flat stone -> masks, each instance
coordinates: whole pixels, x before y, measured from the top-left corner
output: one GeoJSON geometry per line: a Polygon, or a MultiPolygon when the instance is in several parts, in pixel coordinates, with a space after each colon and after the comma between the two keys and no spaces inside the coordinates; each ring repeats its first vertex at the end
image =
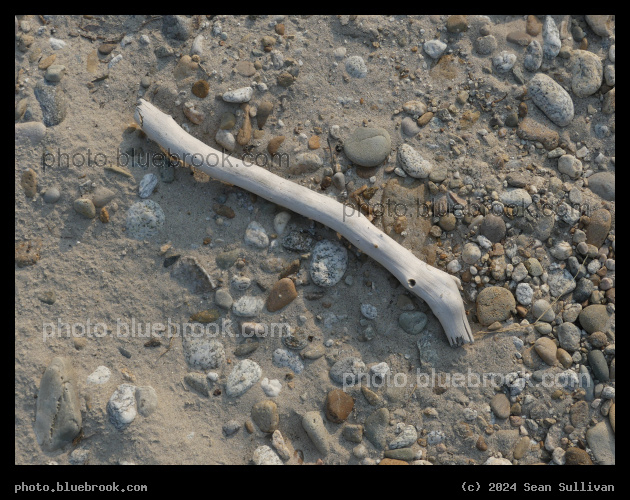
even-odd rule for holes
{"type": "Polygon", "coordinates": [[[592,452],[596,460],[599,465],[615,465],[615,437],[612,429],[607,421],[602,421],[597,424],[586,432],[586,438],[588,445],[592,452]]]}
{"type": "Polygon", "coordinates": [[[503,321],[511,317],[511,312],[516,306],[516,302],[511,292],[503,287],[491,286],[483,289],[479,294],[476,301],[477,307],[477,316],[479,321],[482,325],[487,326],[497,321],[503,321]]]}
{"type": "Polygon", "coordinates": [[[251,417],[253,421],[260,429],[262,431],[266,433],[272,433],[278,428],[279,422],[279,415],[277,406],[275,402],[271,400],[264,400],[253,405],[251,412],[251,417]]]}
{"type": "Polygon", "coordinates": [[[59,124],[66,118],[68,105],[66,98],[60,84],[54,83],[50,83],[42,79],[38,81],[35,87],[34,93],[41,107],[43,115],[43,121],[46,127],[54,126],[59,124]]]}
{"type": "Polygon", "coordinates": [[[506,395],[502,393],[498,393],[491,399],[490,403],[490,407],[496,416],[501,419],[507,419],[510,414],[510,402],[506,395]]]}
{"type": "Polygon", "coordinates": [[[328,394],[326,400],[326,416],[329,421],[339,424],[345,422],[354,407],[354,398],[341,389],[333,389],[328,394]]]}
{"type": "Polygon", "coordinates": [[[576,447],[571,447],[566,450],[565,459],[565,465],[594,465],[590,457],[586,451],[580,448],[576,447]]]}
{"type": "Polygon", "coordinates": [[[381,450],[386,447],[386,432],[389,422],[390,415],[387,408],[381,408],[376,410],[367,417],[364,424],[364,432],[365,436],[377,449],[381,450]]]}
{"type": "Polygon", "coordinates": [[[346,248],[336,241],[330,240],[321,240],[315,246],[312,251],[312,257],[309,270],[311,278],[316,285],[324,287],[330,287],[336,285],[341,279],[346,271],[348,263],[348,256],[346,248]]]}
{"type": "Polygon", "coordinates": [[[361,127],[356,129],[344,143],[344,151],[346,155],[353,163],[366,167],[373,167],[379,165],[386,159],[390,152],[391,148],[391,139],[388,132],[384,129],[380,128],[373,128],[361,127]]]}
{"type": "Polygon", "coordinates": [[[237,397],[242,395],[254,385],[261,377],[262,371],[259,365],[255,362],[249,359],[245,359],[240,361],[236,364],[227,378],[226,387],[226,394],[230,397],[237,397]]]}
{"type": "Polygon", "coordinates": [[[44,451],[49,452],[57,450],[70,443],[80,432],[82,425],[82,419],[79,400],[76,388],[76,381],[71,364],[68,360],[60,357],[54,357],[46,369],[40,383],[36,405],[36,415],[34,429],[38,443],[44,451]]]}
{"type": "Polygon", "coordinates": [[[189,373],[184,376],[184,382],[192,389],[196,392],[204,396],[208,397],[210,394],[208,382],[206,377],[204,374],[196,373],[189,373]]]}
{"type": "Polygon", "coordinates": [[[38,145],[44,137],[46,133],[46,125],[41,122],[27,122],[23,123],[15,123],[15,147],[21,147],[25,146],[29,147],[33,147],[38,145]]]}
{"type": "Polygon", "coordinates": [[[528,85],[528,92],[534,102],[553,123],[560,127],[565,127],[572,121],[574,114],[574,108],[572,100],[569,94],[556,82],[548,76],[542,73],[538,73],[530,81],[528,85]]]}
{"type": "Polygon", "coordinates": [[[587,307],[579,314],[579,321],[583,328],[589,333],[593,333],[598,331],[602,332],[606,332],[608,328],[609,315],[606,306],[602,304],[595,304],[587,307]]]}
{"type": "Polygon", "coordinates": [[[542,337],[537,339],[534,345],[536,352],[547,365],[552,366],[556,365],[556,357],[557,347],[555,343],[550,338],[546,337],[542,337]]]}
{"type": "Polygon", "coordinates": [[[150,386],[141,386],[136,388],[135,395],[138,413],[144,417],[147,417],[154,413],[157,408],[158,402],[157,394],[154,388],[150,386]]]}
{"type": "Polygon", "coordinates": [[[531,36],[525,31],[515,30],[516,31],[511,31],[507,34],[506,39],[508,42],[516,44],[524,47],[528,45],[532,40],[531,36]]]}
{"type": "Polygon", "coordinates": [[[612,217],[609,211],[605,209],[600,209],[593,212],[590,216],[590,221],[586,231],[586,242],[593,245],[598,248],[602,246],[611,228],[612,222],[612,217]]]}
{"type": "Polygon", "coordinates": [[[588,360],[592,370],[594,378],[602,382],[608,382],[610,378],[610,373],[608,365],[606,360],[601,350],[593,350],[588,353],[588,360]]]}
{"type": "Polygon", "coordinates": [[[298,295],[293,281],[289,278],[283,278],[274,284],[269,293],[266,303],[267,310],[270,312],[278,311],[293,301],[298,295]]]}
{"type": "Polygon", "coordinates": [[[516,133],[519,138],[532,141],[541,142],[547,151],[555,149],[559,143],[559,134],[555,131],[528,117],[525,117],[520,123],[516,133]]]}
{"type": "Polygon", "coordinates": [[[610,172],[598,172],[588,178],[588,186],[591,191],[602,198],[608,201],[615,201],[615,175],[610,172]]]}
{"type": "Polygon", "coordinates": [[[428,322],[428,318],[426,314],[422,312],[416,311],[411,311],[409,312],[404,312],[399,316],[398,323],[401,328],[406,332],[412,335],[417,335],[421,333],[425,328],[428,322]]]}
{"type": "Polygon", "coordinates": [[[601,86],[603,79],[603,67],[600,58],[592,52],[584,50],[573,50],[571,54],[570,69],[572,76],[571,84],[573,93],[577,96],[582,98],[587,97],[595,93],[601,86]]]}

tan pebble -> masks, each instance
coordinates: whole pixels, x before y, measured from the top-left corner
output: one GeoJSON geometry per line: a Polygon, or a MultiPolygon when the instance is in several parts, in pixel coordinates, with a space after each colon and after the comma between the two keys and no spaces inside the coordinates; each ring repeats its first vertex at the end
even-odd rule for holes
{"type": "Polygon", "coordinates": [[[262,129],[266,122],[273,109],[273,104],[269,101],[262,101],[258,107],[257,114],[256,116],[257,120],[258,128],[262,129]]]}
{"type": "Polygon", "coordinates": [[[267,149],[270,155],[275,156],[282,143],[284,142],[285,138],[285,136],[279,136],[272,138],[269,142],[268,147],[267,149]]]}
{"type": "Polygon", "coordinates": [[[111,53],[116,47],[116,44],[106,43],[99,46],[98,51],[100,53],[103,55],[107,55],[111,53]]]}
{"type": "Polygon", "coordinates": [[[99,218],[102,223],[108,223],[110,219],[109,213],[106,208],[107,207],[102,207],[100,211],[99,218]]]}
{"type": "Polygon", "coordinates": [[[314,136],[311,136],[308,142],[308,145],[309,149],[313,150],[321,148],[320,147],[320,138],[316,135],[312,135],[314,136]]]}
{"type": "Polygon", "coordinates": [[[276,33],[282,36],[285,34],[285,25],[281,23],[277,23],[279,24],[276,24],[275,29],[276,33]]]}
{"type": "Polygon", "coordinates": [[[243,106],[244,116],[243,124],[237,135],[237,143],[243,146],[249,143],[251,139],[252,131],[251,120],[249,112],[249,105],[243,106]]]}
{"type": "Polygon", "coordinates": [[[266,302],[267,311],[274,312],[284,307],[294,300],[298,296],[293,281],[289,278],[283,278],[277,282],[271,289],[266,302]]]}
{"type": "Polygon", "coordinates": [[[431,112],[427,112],[422,115],[422,116],[418,118],[417,122],[418,126],[422,127],[429,123],[433,117],[435,115],[431,112]]]}
{"type": "Polygon", "coordinates": [[[205,119],[205,115],[202,111],[194,109],[194,104],[190,103],[186,103],[183,109],[185,116],[193,123],[198,125],[202,123],[205,119]]]}
{"type": "Polygon", "coordinates": [[[56,54],[52,54],[45,58],[44,58],[39,62],[38,67],[41,71],[46,69],[53,64],[56,58],[56,54]]]}
{"type": "Polygon", "coordinates": [[[24,172],[23,172],[21,180],[21,185],[27,197],[32,198],[36,195],[37,191],[37,175],[35,171],[30,168],[24,172]]]}

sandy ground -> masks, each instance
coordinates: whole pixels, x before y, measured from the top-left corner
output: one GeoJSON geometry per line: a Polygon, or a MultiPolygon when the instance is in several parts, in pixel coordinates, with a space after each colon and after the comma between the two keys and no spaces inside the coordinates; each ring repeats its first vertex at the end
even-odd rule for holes
{"type": "MultiPolygon", "coordinates": [[[[260,268],[268,257],[281,257],[287,264],[301,255],[278,247],[269,253],[245,246],[243,238],[247,225],[255,219],[272,235],[277,206],[179,167],[173,183],[160,182],[151,197],[165,212],[165,223],[157,235],[142,242],[129,238],[125,231],[126,210],[138,200],[138,181],[150,170],[132,167],[132,179],[95,165],[42,167],[42,153],[102,153],[114,164],[118,152],[140,147],[146,153],[160,150],[130,126],[138,96],[147,98],[212,147],[222,113],[239,109],[217,97],[229,89],[249,86],[253,80],[232,70],[239,60],[263,62],[259,80],[268,84],[268,92],[254,91],[253,104],[267,97],[276,104],[261,137],[252,139],[255,151],[264,151],[270,138],[285,134],[283,152],[309,151],[296,132],[320,135],[323,148],[331,126],[340,125],[342,139],[364,124],[385,128],[392,137],[392,155],[374,171],[376,187],[398,177],[385,169],[396,164],[396,148],[406,141],[448,169],[447,183],[460,173],[500,191],[505,173],[491,163],[498,153],[513,157],[526,151],[512,130],[493,147],[477,140],[480,128],[498,134],[489,121],[519,106],[514,76],[492,74],[490,56],[479,56],[472,47],[485,18],[468,16],[469,30],[459,35],[445,32],[446,16],[273,16],[193,16],[190,37],[181,41],[163,36],[162,20],[144,16],[52,16],[45,25],[40,16],[22,16],[35,40],[25,52],[16,45],[16,102],[27,98],[29,121],[41,121],[43,115],[33,89],[44,73],[37,62],[52,53],[67,68],[60,85],[68,101],[67,117],[58,125],[49,127],[38,146],[15,148],[15,241],[41,240],[40,261],[15,271],[15,463],[23,464],[67,463],[75,447],[89,451],[89,464],[248,464],[256,447],[270,443],[270,436],[257,429],[251,434],[244,428],[227,438],[221,430],[228,420],[248,421],[253,404],[267,398],[259,383],[239,398],[198,394],[182,381],[189,371],[180,339],[145,348],[146,338],[116,336],[118,323],[184,323],[193,313],[214,308],[213,293],[197,294],[172,277],[162,263],[167,255],[195,256],[213,278],[228,286],[231,277],[242,273],[268,288],[278,275],[260,268]],[[39,384],[45,369],[56,355],[70,359],[75,371],[83,421],[83,441],[48,454],[38,446],[33,428],[39,384]],[[456,105],[458,114],[443,134],[434,120],[415,139],[401,135],[402,104],[414,98],[436,107],[453,104],[459,91],[478,88],[486,97],[456,105]],[[158,409],[149,417],[138,416],[123,432],[109,423],[105,405],[121,383],[154,387],[158,397],[158,409]],[[84,218],[72,208],[87,180],[116,193],[109,205],[110,222],[84,218]],[[263,36],[277,36],[276,50],[300,63],[299,76],[289,89],[277,86],[275,70],[260,41],[263,36]],[[437,63],[423,52],[421,41],[439,36],[457,56],[452,75],[430,71],[437,63]],[[179,54],[189,54],[195,36],[204,34],[201,68],[188,78],[173,77],[179,54]],[[332,55],[338,46],[363,57],[369,70],[365,79],[348,78],[343,62],[332,55]],[[108,325],[108,335],[79,343],[58,324],[87,323],[108,325]],[[119,40],[124,34],[132,42],[99,59],[96,72],[87,71],[88,58],[103,42],[119,40]],[[218,253],[239,248],[246,266],[222,271],[214,261],[218,253]],[[22,172],[29,167],[37,173],[38,195],[28,199],[21,186],[22,172]],[[207,116],[200,126],[184,118],[182,103],[193,99],[207,116]],[[87,384],[87,377],[101,364],[112,370],[109,381],[101,385],[87,384]],[[453,155],[450,140],[466,132],[473,138],[462,156],[453,155]],[[465,131],[455,125],[466,109],[482,111],[477,122],[465,131]],[[191,96],[190,87],[197,79],[207,79],[211,91],[205,100],[191,96]],[[212,207],[218,200],[234,210],[235,218],[218,221],[212,207]],[[56,186],[62,195],[56,204],[43,203],[42,192],[56,186]],[[89,83],[107,73],[107,62],[119,53],[123,56],[102,81],[89,83]],[[176,54],[158,59],[153,51],[161,46],[171,47],[176,54]],[[44,323],[54,323],[58,335],[43,339],[44,323]],[[507,93],[506,99],[484,112],[480,103],[498,100],[507,93]],[[50,36],[67,42],[64,48],[52,50],[50,36]],[[48,305],[39,297],[54,290],[56,301],[48,305]],[[217,20],[228,39],[211,34],[217,20]],[[275,23],[285,24],[285,38],[275,35],[275,23]],[[140,85],[142,77],[149,77],[148,89],[140,85]],[[415,79],[399,77],[406,69],[415,79]],[[38,48],[42,57],[28,58],[38,48]],[[148,46],[138,39],[147,34],[148,46]],[[164,256],[160,247],[171,244],[164,256]]],[[[319,300],[308,300],[304,295],[318,288],[308,280],[308,259],[303,259],[298,276],[298,298],[278,313],[261,312],[259,322],[285,321],[296,327],[300,315],[314,346],[332,339],[324,357],[306,363],[305,371],[288,381],[287,369],[273,366],[271,354],[283,344],[279,338],[267,338],[249,357],[261,365],[263,377],[280,380],[284,387],[277,398],[281,431],[291,450],[300,450],[306,463],[357,464],[353,444],[342,437],[343,425],[326,422],[332,452],[322,458],[300,425],[304,412],[324,409],[326,394],[336,386],[327,375],[332,362],[347,355],[360,356],[366,365],[386,361],[394,373],[414,373],[495,372],[504,374],[524,369],[512,338],[536,339],[524,331],[479,336],[474,344],[452,349],[433,314],[419,339],[399,329],[397,299],[405,291],[380,265],[351,251],[346,277],[319,300]],[[375,339],[361,340],[361,303],[376,305],[375,339]],[[347,315],[328,330],[321,320],[328,314],[347,315]]],[[[488,405],[495,388],[449,387],[445,393],[410,383],[401,388],[380,388],[393,423],[415,424],[419,432],[444,431],[445,447],[413,445],[435,463],[482,463],[497,451],[511,459],[513,443],[506,446],[484,431],[493,424],[488,405]],[[474,445],[483,434],[490,447],[482,452],[474,445]],[[464,409],[477,410],[479,419],[465,421],[464,409]]],[[[576,117],[566,129],[558,129],[530,102],[529,116],[561,132],[561,136],[614,158],[614,136],[597,138],[586,120],[588,105],[601,107],[598,95],[574,100],[576,117]]],[[[427,251],[425,234],[411,232],[401,243],[430,261],[445,250],[451,257],[466,240],[463,226],[427,251]]],[[[525,29],[525,17],[488,16],[498,49],[516,53],[520,65],[526,48],[505,41],[507,32],[525,29]]],[[[310,229],[317,238],[336,238],[331,230],[293,213],[288,229],[310,229]]],[[[526,390],[549,406],[549,415],[564,419],[568,400],[551,400],[551,390],[526,390]]],[[[355,406],[347,423],[362,423],[375,409],[355,387],[355,406]]],[[[235,361],[236,338],[222,338],[229,362],[217,370],[221,388],[235,361]]],[[[273,172],[318,190],[323,171],[291,176],[284,167],[273,172]]],[[[234,299],[246,294],[266,298],[267,293],[254,283],[245,293],[229,289],[234,299]]],[[[550,458],[534,448],[520,463],[548,462],[550,458]]],[[[356,188],[369,182],[350,167],[345,178],[356,188]]],[[[602,39],[588,31],[589,49],[603,56],[602,39]]],[[[555,162],[536,152],[532,160],[556,172],[555,162]]],[[[565,61],[558,58],[549,73],[568,76],[565,61]]],[[[364,439],[370,459],[384,456],[364,439]]],[[[314,152],[330,167],[329,153],[320,148],[314,152]]],[[[509,420],[496,420],[500,430],[512,430],[509,420]]],[[[415,309],[430,313],[427,305],[414,298],[415,309]]],[[[412,190],[422,183],[408,178],[404,185],[412,190]]],[[[341,151],[336,157],[345,169],[349,162],[341,151]]],[[[474,303],[465,297],[467,307],[474,314],[474,303]]],[[[287,463],[299,463],[300,452],[287,463]]],[[[472,320],[473,332],[483,328],[472,320]]],[[[553,16],[559,25],[565,16],[553,16]]],[[[392,424],[387,440],[395,436],[392,424]]]]}

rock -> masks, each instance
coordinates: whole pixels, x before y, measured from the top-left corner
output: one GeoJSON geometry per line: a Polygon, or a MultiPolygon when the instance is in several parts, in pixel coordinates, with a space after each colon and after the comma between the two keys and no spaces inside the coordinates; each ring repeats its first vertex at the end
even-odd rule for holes
{"type": "Polygon", "coordinates": [[[341,279],[345,273],[348,263],[348,257],[346,248],[336,241],[330,240],[321,240],[315,246],[312,251],[312,259],[310,265],[310,275],[314,283],[319,286],[328,287],[336,285],[341,279]]]}
{"type": "Polygon", "coordinates": [[[578,401],[570,407],[569,412],[569,416],[571,424],[576,428],[586,427],[589,421],[589,404],[585,401],[578,401]]]}
{"type": "Polygon", "coordinates": [[[615,87],[604,94],[604,99],[602,105],[602,112],[607,115],[615,113],[615,87]]]}
{"type": "Polygon", "coordinates": [[[613,32],[611,28],[612,23],[610,15],[585,15],[585,19],[587,23],[593,31],[596,34],[602,37],[607,37],[612,36],[613,32]]]}
{"type": "Polygon", "coordinates": [[[421,178],[423,179],[428,177],[433,169],[433,165],[428,161],[423,158],[421,154],[416,151],[413,147],[407,144],[403,144],[399,147],[398,154],[398,158],[405,172],[410,176],[416,178],[421,178]]]}
{"type": "Polygon", "coordinates": [[[283,211],[276,214],[274,218],[274,231],[279,235],[283,234],[287,226],[287,225],[291,218],[291,214],[287,211],[283,211]]]}
{"type": "Polygon", "coordinates": [[[610,378],[610,374],[608,365],[606,360],[601,350],[593,350],[588,352],[588,360],[592,370],[594,378],[602,382],[608,382],[610,378]]]}
{"type": "Polygon", "coordinates": [[[487,326],[497,321],[503,321],[507,319],[511,316],[511,311],[517,306],[513,295],[506,289],[502,287],[490,286],[483,289],[477,297],[477,317],[482,325],[487,326]]]}
{"type": "Polygon", "coordinates": [[[269,380],[268,378],[264,378],[261,382],[261,387],[264,393],[269,397],[277,397],[280,393],[282,389],[282,385],[280,381],[276,379],[269,380]]]}
{"type": "Polygon", "coordinates": [[[141,386],[136,388],[135,395],[138,413],[144,417],[148,417],[157,409],[158,401],[157,393],[153,387],[149,386],[141,386]]]}
{"type": "Polygon", "coordinates": [[[249,77],[253,76],[257,72],[253,62],[249,61],[242,60],[237,62],[235,69],[238,74],[242,76],[249,77]]]}
{"type": "Polygon", "coordinates": [[[209,83],[205,80],[199,80],[192,85],[191,91],[196,97],[203,98],[207,97],[209,90],[209,83]]]}
{"type": "Polygon", "coordinates": [[[426,314],[422,312],[416,311],[412,311],[410,312],[404,312],[399,316],[398,323],[401,328],[406,332],[412,335],[417,335],[421,333],[425,328],[428,322],[428,318],[426,314]]]}
{"type": "Polygon", "coordinates": [[[581,176],[583,170],[582,163],[580,160],[571,155],[566,154],[561,156],[558,160],[558,170],[562,173],[567,175],[573,179],[576,179],[581,176]]]}
{"type": "Polygon", "coordinates": [[[574,107],[570,96],[561,86],[548,76],[542,73],[538,73],[530,81],[528,87],[528,92],[531,96],[532,100],[543,112],[550,120],[560,127],[565,127],[572,121],[574,114],[574,107]]]}
{"type": "Polygon", "coordinates": [[[342,359],[333,364],[329,372],[330,378],[336,383],[344,386],[351,386],[355,384],[359,381],[361,376],[365,371],[365,365],[360,358],[351,356],[342,359]]]}
{"type": "Polygon", "coordinates": [[[279,423],[279,415],[276,403],[270,400],[265,400],[255,404],[252,408],[251,413],[251,417],[254,423],[259,427],[262,432],[268,433],[272,433],[277,430],[279,423]]]}
{"type": "Polygon", "coordinates": [[[232,133],[226,129],[220,128],[217,132],[215,136],[215,142],[224,148],[229,151],[234,151],[236,144],[236,139],[232,133]]]}
{"type": "Polygon", "coordinates": [[[553,150],[559,145],[559,135],[558,133],[528,117],[527,117],[521,121],[517,130],[517,136],[522,139],[541,142],[546,150],[553,150]]]}
{"type": "Polygon", "coordinates": [[[370,128],[362,127],[356,129],[344,143],[344,152],[348,158],[354,163],[364,167],[373,167],[379,165],[386,159],[390,152],[391,148],[391,139],[388,132],[381,128],[370,128]]]}
{"type": "Polygon", "coordinates": [[[46,81],[55,83],[60,82],[64,75],[66,70],[66,68],[64,65],[54,64],[48,67],[44,77],[46,81]]]}
{"type": "Polygon", "coordinates": [[[24,123],[15,123],[15,147],[33,147],[38,145],[44,137],[46,133],[46,125],[41,122],[28,122],[24,123]]]}
{"type": "Polygon", "coordinates": [[[354,407],[354,399],[347,393],[340,389],[333,389],[328,394],[326,400],[326,416],[329,421],[339,424],[345,422],[354,407]]]}
{"type": "Polygon", "coordinates": [[[416,119],[423,115],[427,112],[427,108],[426,104],[421,101],[416,100],[412,100],[404,103],[403,105],[403,109],[405,112],[410,114],[416,119]]]}
{"type": "Polygon", "coordinates": [[[106,407],[110,422],[112,423],[117,430],[121,430],[128,426],[135,418],[137,413],[136,407],[135,390],[135,386],[128,384],[120,384],[109,400],[106,407]]]}
{"type": "Polygon", "coordinates": [[[363,438],[363,426],[359,424],[347,424],[343,429],[342,433],[344,438],[351,442],[356,443],[361,443],[363,438]]]}
{"type": "Polygon", "coordinates": [[[273,103],[269,101],[263,101],[259,104],[256,116],[258,127],[261,131],[262,129],[273,110],[273,103]]]}
{"type": "Polygon", "coordinates": [[[36,416],[34,426],[34,430],[38,443],[44,451],[49,452],[57,450],[70,443],[81,432],[82,420],[79,400],[76,388],[76,379],[70,362],[66,358],[54,357],[41,378],[36,405],[36,416]]]}
{"type": "Polygon", "coordinates": [[[555,314],[553,309],[550,305],[548,301],[543,299],[539,299],[534,302],[532,308],[532,312],[534,319],[547,322],[552,322],[555,318],[555,314]]]}
{"type": "Polygon", "coordinates": [[[527,208],[532,203],[532,199],[528,192],[524,189],[516,188],[511,189],[504,190],[500,195],[500,199],[503,203],[509,207],[527,208]]]}
{"type": "Polygon", "coordinates": [[[531,445],[530,444],[530,438],[527,436],[522,436],[517,442],[516,446],[514,447],[513,454],[514,459],[519,460],[523,458],[529,450],[531,445]]]}
{"type": "Polygon", "coordinates": [[[560,51],[561,45],[561,41],[559,32],[555,22],[551,16],[546,16],[542,29],[543,45],[543,50],[544,56],[551,59],[556,57],[560,51]]]}
{"type": "Polygon", "coordinates": [[[615,431],[615,404],[614,402],[610,408],[608,418],[609,416],[609,422],[614,433],[615,431]]]}
{"type": "Polygon", "coordinates": [[[527,47],[525,56],[523,62],[523,67],[529,71],[534,72],[538,71],[542,63],[543,57],[543,50],[538,40],[532,40],[527,47]]]}
{"type": "Polygon", "coordinates": [[[477,262],[481,257],[481,251],[477,244],[471,243],[467,243],[464,247],[462,253],[462,260],[467,264],[471,265],[477,262]]]}
{"type": "Polygon", "coordinates": [[[310,251],[312,246],[313,246],[314,240],[308,233],[299,231],[290,231],[283,239],[282,246],[287,249],[298,252],[306,252],[310,251]]]}
{"type": "Polygon", "coordinates": [[[324,425],[321,415],[318,411],[310,411],[305,414],[302,420],[302,425],[307,434],[319,452],[324,456],[328,454],[329,450],[329,442],[330,436],[324,425]]]}
{"type": "Polygon", "coordinates": [[[225,362],[225,350],[223,345],[220,341],[203,336],[191,335],[186,334],[182,336],[182,342],[185,358],[191,369],[195,370],[206,371],[220,367],[225,362]]]}
{"type": "Polygon", "coordinates": [[[557,335],[561,347],[569,352],[573,352],[579,350],[580,345],[581,334],[579,328],[575,324],[571,323],[565,322],[558,327],[557,335]]]}
{"type": "Polygon", "coordinates": [[[157,185],[158,181],[158,177],[153,173],[149,173],[144,175],[139,184],[139,196],[142,198],[148,198],[153,192],[153,191],[157,185]]]}
{"type": "Polygon", "coordinates": [[[264,446],[260,446],[254,451],[252,459],[255,465],[284,465],[280,458],[273,449],[266,445],[262,445],[264,446]]]}
{"type": "Polygon", "coordinates": [[[532,41],[532,37],[525,31],[516,30],[514,31],[510,31],[506,36],[506,40],[511,43],[525,47],[532,41]]]}
{"type": "Polygon", "coordinates": [[[506,395],[502,393],[498,393],[492,398],[490,402],[490,406],[493,412],[498,418],[503,419],[507,419],[510,414],[510,402],[506,395]]]}
{"type": "Polygon", "coordinates": [[[204,396],[208,397],[210,394],[208,383],[208,381],[205,375],[198,373],[189,373],[184,376],[184,382],[192,389],[196,392],[204,396]]]}
{"type": "Polygon", "coordinates": [[[164,224],[165,216],[161,208],[155,201],[146,199],[133,204],[128,210],[126,222],[126,230],[129,237],[139,240],[143,240],[151,237],[157,234],[159,230],[164,224]]]}
{"type": "Polygon", "coordinates": [[[277,82],[279,86],[286,88],[290,87],[295,81],[295,77],[290,73],[285,71],[286,72],[283,72],[277,76],[277,82]]]}
{"type": "Polygon", "coordinates": [[[506,72],[513,68],[516,61],[516,55],[508,51],[503,51],[498,54],[492,58],[492,62],[495,69],[500,72],[506,72]]]}
{"type": "Polygon", "coordinates": [[[252,317],[257,316],[260,312],[264,304],[262,299],[258,297],[248,296],[243,296],[233,303],[232,308],[232,312],[236,315],[242,317],[252,317]]]}
{"type": "Polygon", "coordinates": [[[416,121],[409,117],[405,117],[401,122],[401,129],[403,133],[408,136],[412,137],[418,134],[421,130],[419,126],[417,125],[416,121]]]}
{"type": "Polygon", "coordinates": [[[241,427],[241,423],[239,421],[235,420],[230,420],[224,424],[222,428],[222,430],[225,436],[228,437],[233,435],[239,431],[241,427]]]}
{"type": "Polygon", "coordinates": [[[113,200],[116,195],[117,194],[110,189],[100,186],[94,190],[92,197],[92,202],[96,208],[101,208],[108,204],[112,200],[113,200]]]}
{"type": "Polygon", "coordinates": [[[599,465],[615,465],[615,437],[609,423],[605,421],[602,421],[597,424],[586,432],[586,438],[588,445],[592,452],[596,460],[599,465]]]}
{"type": "Polygon", "coordinates": [[[548,278],[547,283],[549,286],[551,295],[554,297],[562,296],[574,290],[576,286],[576,283],[569,271],[565,269],[556,269],[548,273],[548,278]]]}
{"type": "Polygon", "coordinates": [[[244,239],[246,243],[257,248],[264,249],[269,246],[269,239],[267,234],[264,228],[256,221],[251,221],[248,226],[247,226],[244,239]]]}
{"type": "Polygon", "coordinates": [[[24,192],[27,197],[32,198],[37,194],[37,174],[33,169],[29,168],[22,173],[21,182],[21,187],[23,188],[24,192]]]}
{"type": "Polygon", "coordinates": [[[598,331],[605,332],[609,329],[608,326],[609,317],[606,306],[602,304],[596,304],[585,307],[579,315],[579,320],[584,330],[590,333],[598,331]]]}
{"type": "Polygon", "coordinates": [[[163,17],[162,32],[165,37],[185,41],[190,37],[192,29],[192,20],[183,16],[177,15],[165,15],[163,17]]]}
{"type": "Polygon", "coordinates": [[[487,214],[484,218],[479,228],[479,234],[485,237],[493,243],[498,243],[506,236],[506,227],[505,223],[501,217],[493,214],[487,214]]]}
{"type": "Polygon", "coordinates": [[[548,337],[541,337],[536,340],[534,347],[537,353],[547,365],[552,366],[556,365],[556,359],[557,347],[555,343],[548,337]]]}
{"type": "Polygon", "coordinates": [[[85,198],[79,198],[73,202],[73,207],[76,212],[85,217],[91,219],[96,217],[96,209],[91,199],[85,198]]]}
{"type": "Polygon", "coordinates": [[[598,248],[602,246],[607,237],[612,225],[612,217],[609,211],[605,209],[600,209],[593,212],[590,216],[590,221],[586,231],[586,242],[593,245],[598,248]]]}
{"type": "Polygon", "coordinates": [[[593,463],[587,452],[577,447],[571,447],[566,450],[565,459],[565,465],[593,465],[593,463]]]}
{"type": "Polygon", "coordinates": [[[365,436],[377,449],[381,450],[386,447],[386,432],[389,422],[390,415],[387,408],[381,408],[376,410],[367,417],[364,424],[364,432],[365,436]]]}
{"type": "Polygon", "coordinates": [[[44,126],[49,127],[60,124],[66,118],[67,110],[67,101],[59,84],[49,83],[42,79],[38,81],[35,87],[34,93],[42,109],[44,126]]]}
{"type": "Polygon", "coordinates": [[[222,97],[224,101],[232,103],[240,103],[249,102],[253,95],[253,87],[244,87],[241,88],[225,92],[222,97]]]}
{"type": "Polygon", "coordinates": [[[297,354],[284,349],[278,348],[273,353],[272,360],[274,365],[278,367],[286,367],[292,370],[296,374],[300,374],[304,368],[304,364],[301,360],[300,356],[297,354]]]}
{"type": "Polygon", "coordinates": [[[460,33],[468,30],[468,25],[467,16],[463,15],[451,15],[447,20],[446,25],[448,33],[460,33]]]}
{"type": "Polygon", "coordinates": [[[269,141],[267,149],[269,153],[271,156],[275,156],[282,143],[284,142],[285,138],[285,136],[278,136],[273,138],[269,141]]]}
{"type": "Polygon", "coordinates": [[[262,371],[259,365],[255,362],[249,359],[245,359],[240,361],[236,364],[227,378],[226,387],[226,394],[230,397],[237,397],[242,395],[254,385],[260,378],[262,371]]]}
{"type": "Polygon", "coordinates": [[[572,79],[571,83],[573,92],[576,96],[584,98],[594,94],[601,86],[603,78],[603,67],[600,58],[592,52],[584,50],[574,50],[571,55],[570,68],[572,75],[572,79]]]}
{"type": "Polygon", "coordinates": [[[486,35],[476,39],[474,44],[477,52],[481,55],[488,55],[495,51],[497,47],[497,42],[496,38],[492,35],[486,35]]]}
{"type": "Polygon", "coordinates": [[[293,281],[289,278],[283,278],[274,284],[269,293],[266,303],[267,310],[270,312],[278,311],[293,301],[298,295],[293,281]]]}
{"type": "Polygon", "coordinates": [[[411,461],[416,457],[416,452],[412,448],[406,447],[401,448],[385,450],[384,454],[385,458],[384,460],[388,460],[395,463],[379,464],[382,465],[403,465],[406,461],[411,461]]]}
{"type": "MultiPolygon", "coordinates": [[[[412,425],[406,425],[397,437],[389,443],[390,450],[400,449],[407,448],[416,442],[418,438],[416,428],[412,425]]],[[[389,458],[397,458],[393,456],[389,458]]]]}
{"type": "Polygon", "coordinates": [[[103,384],[110,380],[111,372],[108,367],[102,366],[98,366],[95,371],[90,374],[87,378],[86,382],[89,384],[94,384],[98,385],[103,384]]]}
{"type": "Polygon", "coordinates": [[[593,193],[608,201],[615,201],[615,175],[610,172],[598,172],[588,178],[588,186],[593,193]]]}
{"type": "Polygon", "coordinates": [[[356,78],[365,78],[367,74],[367,67],[362,57],[358,56],[351,56],[346,59],[345,64],[346,71],[351,77],[356,78]]]}
{"type": "Polygon", "coordinates": [[[228,112],[221,114],[220,129],[223,130],[229,130],[233,128],[236,124],[236,116],[232,113],[228,112]]]}
{"type": "Polygon", "coordinates": [[[424,51],[433,59],[439,59],[446,50],[447,46],[443,41],[435,39],[429,40],[424,43],[423,46],[424,51]]]}

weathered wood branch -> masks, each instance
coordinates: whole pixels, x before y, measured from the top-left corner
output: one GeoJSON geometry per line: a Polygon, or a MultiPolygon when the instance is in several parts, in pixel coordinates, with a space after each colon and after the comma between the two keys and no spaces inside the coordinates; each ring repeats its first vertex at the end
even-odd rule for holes
{"type": "Polygon", "coordinates": [[[381,264],[401,282],[405,288],[424,300],[441,323],[451,345],[474,342],[473,337],[459,289],[459,279],[419,260],[413,253],[399,244],[358,213],[351,217],[344,216],[344,206],[336,200],[278,176],[256,165],[248,166],[241,161],[214,149],[188,134],[168,115],[162,112],[153,105],[141,99],[136,109],[135,118],[147,136],[171,154],[206,173],[214,179],[236,185],[283,207],[324,224],[345,237],[349,242],[381,264]]]}

